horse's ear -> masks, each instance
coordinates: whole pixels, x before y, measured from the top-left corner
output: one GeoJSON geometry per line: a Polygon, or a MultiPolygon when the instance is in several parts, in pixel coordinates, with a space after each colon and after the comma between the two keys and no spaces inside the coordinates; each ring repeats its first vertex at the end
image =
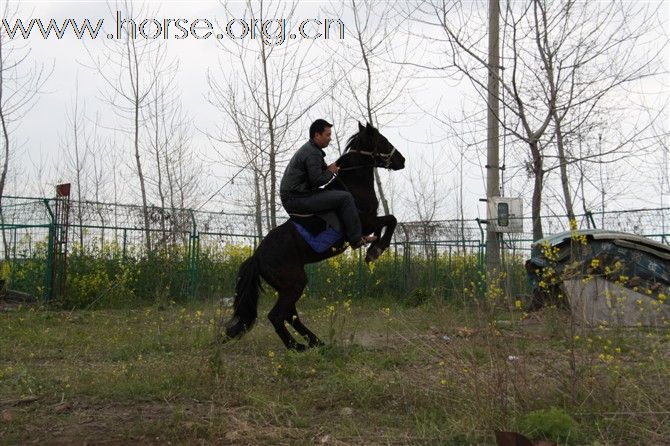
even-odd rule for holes
{"type": "Polygon", "coordinates": [[[358,121],[359,132],[363,132],[365,129],[365,127],[359,122],[358,121]]]}
{"type": "Polygon", "coordinates": [[[367,128],[370,129],[372,129],[373,128],[371,124],[368,122],[367,124],[367,128]]]}

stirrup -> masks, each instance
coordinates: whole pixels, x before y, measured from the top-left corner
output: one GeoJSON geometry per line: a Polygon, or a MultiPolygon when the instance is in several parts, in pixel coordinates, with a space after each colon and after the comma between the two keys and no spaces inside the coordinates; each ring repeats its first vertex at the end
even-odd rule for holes
{"type": "Polygon", "coordinates": [[[350,244],[352,248],[353,249],[357,249],[363,246],[373,242],[377,240],[379,238],[378,237],[374,235],[369,235],[371,236],[363,236],[359,239],[358,240],[351,243],[350,244]]]}
{"type": "Polygon", "coordinates": [[[316,214],[311,213],[307,214],[293,213],[289,213],[290,218],[291,217],[306,218],[314,216],[316,214]]]}

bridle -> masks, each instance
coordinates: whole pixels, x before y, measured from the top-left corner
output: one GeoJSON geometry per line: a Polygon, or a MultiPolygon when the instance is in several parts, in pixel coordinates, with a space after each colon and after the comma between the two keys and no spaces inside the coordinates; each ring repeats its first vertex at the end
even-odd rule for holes
{"type": "Polygon", "coordinates": [[[377,167],[390,168],[391,160],[393,156],[396,151],[396,147],[392,146],[392,150],[388,153],[380,153],[376,151],[368,151],[356,149],[357,150],[350,149],[347,153],[356,153],[361,155],[370,156],[374,161],[381,160],[383,163],[383,165],[379,166],[375,163],[368,165],[352,166],[350,167],[340,168],[341,171],[351,170],[368,167],[377,167]]]}

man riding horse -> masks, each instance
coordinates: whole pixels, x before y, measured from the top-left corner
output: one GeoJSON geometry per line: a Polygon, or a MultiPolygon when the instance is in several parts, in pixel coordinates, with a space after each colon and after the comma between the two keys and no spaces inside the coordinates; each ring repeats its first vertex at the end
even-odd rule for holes
{"type": "MultiPolygon", "coordinates": [[[[348,139],[344,152],[335,165],[325,165],[323,148],[329,145],[332,124],[318,119],[310,128],[310,141],[298,150],[289,164],[281,184],[281,199],[289,213],[311,213],[336,208],[344,225],[347,239],[356,248],[373,241],[365,256],[365,262],[373,262],[389,247],[397,222],[393,215],[377,215],[378,202],[374,187],[374,168],[385,168],[393,171],[405,168],[405,158],[380,132],[369,123],[365,126],[359,123],[358,132],[348,139]],[[361,237],[361,233],[373,233],[380,238],[361,237]],[[330,182],[338,171],[337,182],[330,182]],[[328,190],[318,189],[327,183],[328,190]]],[[[225,335],[221,340],[238,339],[252,328],[256,320],[262,279],[277,291],[277,301],[267,316],[286,348],[297,350],[323,345],[322,341],[304,325],[295,307],[309,281],[304,266],[344,253],[347,246],[339,231],[335,231],[336,237],[327,244],[326,249],[315,249],[299,228],[303,225],[292,217],[266,234],[254,251],[240,266],[236,283],[233,313],[220,334],[225,335]],[[306,345],[298,342],[285,327],[288,323],[307,341],[306,345]]],[[[333,230],[332,225],[322,233],[333,230]]]]}
{"type": "Polygon", "coordinates": [[[318,119],[311,124],[309,131],[309,141],[299,148],[293,156],[287,166],[280,184],[280,194],[282,203],[288,214],[311,214],[329,210],[336,210],[340,221],[343,223],[346,237],[352,248],[358,248],[377,239],[374,235],[362,236],[361,223],[353,196],[348,191],[336,190],[325,190],[320,188],[336,178],[339,168],[335,163],[326,166],[324,149],[328,146],[331,140],[332,124],[322,119],[318,119]]]}

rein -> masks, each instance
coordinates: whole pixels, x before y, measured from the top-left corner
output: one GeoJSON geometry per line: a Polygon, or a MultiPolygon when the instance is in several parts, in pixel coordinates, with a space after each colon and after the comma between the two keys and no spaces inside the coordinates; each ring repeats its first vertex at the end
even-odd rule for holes
{"type": "MultiPolygon", "coordinates": [[[[379,167],[388,168],[390,167],[391,159],[397,148],[393,147],[390,153],[385,154],[381,154],[377,152],[358,150],[350,150],[346,153],[357,153],[363,155],[372,157],[373,159],[380,158],[384,161],[384,166],[377,166],[376,163],[355,166],[340,168],[339,171],[346,171],[353,170],[370,167],[379,167]]],[[[339,158],[341,158],[345,155],[343,155],[339,158]]]]}

